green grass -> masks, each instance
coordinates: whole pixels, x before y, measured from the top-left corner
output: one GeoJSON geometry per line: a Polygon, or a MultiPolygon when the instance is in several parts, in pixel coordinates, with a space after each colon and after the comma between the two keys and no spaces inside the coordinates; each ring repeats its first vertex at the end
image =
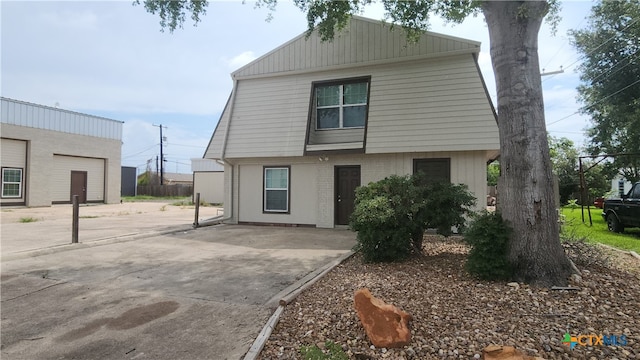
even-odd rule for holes
{"type": "Polygon", "coordinates": [[[38,221],[38,219],[37,218],[29,217],[21,217],[19,220],[20,223],[29,223],[38,221]]]}
{"type": "MultiPolygon", "coordinates": [[[[184,199],[179,201],[171,203],[171,205],[176,206],[193,206],[196,204],[189,199],[184,199]]],[[[215,204],[210,204],[205,202],[201,200],[200,203],[200,207],[204,207],[215,206],[215,204]]]]}
{"type": "Polygon", "coordinates": [[[608,231],[606,223],[602,217],[602,209],[591,208],[591,218],[594,226],[590,226],[589,219],[589,215],[586,208],[584,212],[585,222],[582,222],[582,213],[580,208],[572,209],[568,207],[564,207],[561,212],[564,217],[564,223],[562,227],[562,232],[565,236],[577,238],[585,238],[588,242],[605,244],[611,246],[624,250],[632,250],[640,254],[640,229],[636,228],[631,228],[625,229],[625,232],[620,234],[608,231]]]}

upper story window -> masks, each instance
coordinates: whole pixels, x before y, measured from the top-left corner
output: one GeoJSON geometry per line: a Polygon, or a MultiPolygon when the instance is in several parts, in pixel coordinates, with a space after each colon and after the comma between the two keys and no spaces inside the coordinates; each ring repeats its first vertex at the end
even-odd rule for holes
{"type": "Polygon", "coordinates": [[[363,79],[358,79],[316,84],[314,94],[316,118],[316,129],[320,130],[350,128],[364,128],[366,119],[369,93],[369,79],[363,79]]]}
{"type": "Polygon", "coordinates": [[[2,198],[18,198],[22,197],[22,168],[2,168],[2,198]]]}

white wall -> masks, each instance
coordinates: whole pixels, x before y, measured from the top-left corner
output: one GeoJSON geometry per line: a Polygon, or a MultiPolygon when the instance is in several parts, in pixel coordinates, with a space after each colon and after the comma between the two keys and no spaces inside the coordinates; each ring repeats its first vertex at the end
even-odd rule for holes
{"type": "Polygon", "coordinates": [[[231,222],[238,221],[295,224],[311,224],[319,227],[334,228],[334,178],[335,166],[344,165],[361,165],[361,184],[366,185],[370,182],[378,181],[392,174],[402,175],[413,173],[413,159],[430,158],[451,158],[451,183],[465,183],[477,199],[475,210],[483,210],[486,204],[486,163],[488,154],[483,151],[461,152],[404,153],[398,154],[366,155],[329,155],[327,161],[321,161],[315,156],[268,159],[237,159],[232,166],[225,166],[225,187],[226,191],[225,214],[232,217],[231,222]],[[291,165],[291,214],[262,214],[262,169],[264,165],[291,165]],[[233,198],[229,192],[233,188],[233,198]],[[229,203],[233,199],[233,204],[229,203]]]}
{"type": "Polygon", "coordinates": [[[195,198],[195,194],[200,193],[200,200],[212,204],[224,203],[224,172],[220,171],[214,172],[206,172],[200,171],[198,172],[194,172],[194,200],[195,198]]]}

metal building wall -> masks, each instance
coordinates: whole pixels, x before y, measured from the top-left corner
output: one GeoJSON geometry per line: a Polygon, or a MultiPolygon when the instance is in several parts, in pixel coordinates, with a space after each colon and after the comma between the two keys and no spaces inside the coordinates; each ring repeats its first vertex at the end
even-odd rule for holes
{"type": "Polygon", "coordinates": [[[70,111],[6,98],[1,98],[1,122],[9,124],[47,130],[57,131],[66,133],[75,134],[118,140],[122,140],[122,122],[110,119],[70,111]]]}

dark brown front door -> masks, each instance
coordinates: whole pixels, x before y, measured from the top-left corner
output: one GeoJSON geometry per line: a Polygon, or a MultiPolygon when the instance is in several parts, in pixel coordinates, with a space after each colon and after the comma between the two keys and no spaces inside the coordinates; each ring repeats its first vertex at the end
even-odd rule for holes
{"type": "Polygon", "coordinates": [[[335,222],[338,225],[348,225],[350,217],[354,209],[355,195],[355,190],[360,184],[360,166],[337,166],[335,172],[336,185],[335,186],[336,191],[335,222]]]}
{"type": "Polygon", "coordinates": [[[73,196],[78,194],[78,203],[86,203],[87,173],[86,171],[71,171],[71,202],[73,202],[73,196]]]}

